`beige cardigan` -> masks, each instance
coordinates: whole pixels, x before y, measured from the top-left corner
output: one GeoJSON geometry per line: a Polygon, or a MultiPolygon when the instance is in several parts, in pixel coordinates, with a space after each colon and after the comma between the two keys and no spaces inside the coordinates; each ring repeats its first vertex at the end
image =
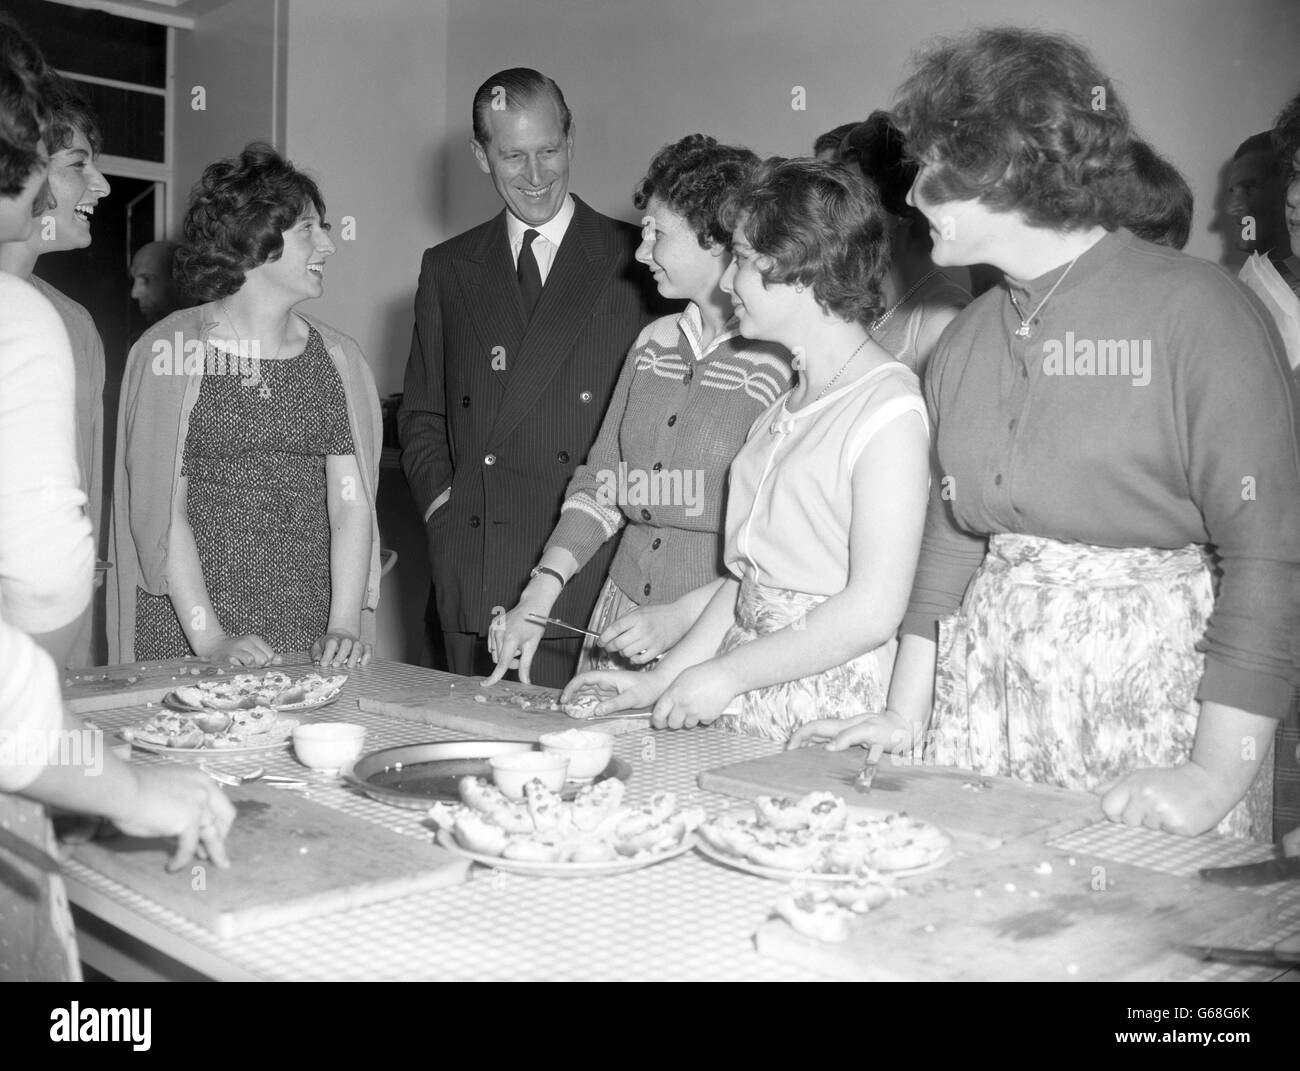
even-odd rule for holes
{"type": "MultiPolygon", "coordinates": [[[[155,595],[168,593],[167,572],[172,503],[180,475],[191,410],[197,400],[202,379],[207,337],[218,320],[213,303],[176,312],[147,330],[130,351],[121,389],[109,555],[113,565],[108,578],[109,661],[117,663],[134,662],[136,587],[155,595]]],[[[297,313],[319,332],[337,368],[345,392],[350,426],[363,487],[373,513],[370,563],[361,619],[361,640],[374,643],[375,613],[379,596],[379,537],[374,508],[382,443],[382,421],[376,387],[370,370],[356,342],[313,317],[297,313]]]]}

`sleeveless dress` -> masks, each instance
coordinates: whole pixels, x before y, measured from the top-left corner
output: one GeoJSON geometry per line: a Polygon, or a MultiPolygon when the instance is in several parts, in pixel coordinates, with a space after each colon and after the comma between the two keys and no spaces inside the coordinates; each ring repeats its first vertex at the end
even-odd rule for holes
{"type": "MultiPolygon", "coordinates": [[[[318,332],[312,327],[302,355],[284,360],[260,360],[253,375],[241,375],[232,360],[230,374],[205,374],[190,417],[181,474],[188,476],[187,510],[207,590],[221,627],[228,636],[259,634],[277,653],[307,650],[327,629],[330,605],[330,536],[325,477],[326,456],[354,454],[343,387],[336,368],[318,332]]],[[[150,595],[137,588],[135,657],[142,660],[178,657],[193,653],[168,595],[150,595]]],[[[226,366],[209,342],[209,368],[226,366]]]]}
{"type": "MultiPolygon", "coordinates": [[[[844,589],[848,579],[852,471],[868,441],[880,428],[897,419],[927,419],[915,373],[892,361],[793,413],[786,408],[787,393],[757,421],[732,467],[724,562],[741,581],[733,622],[720,644],[719,655],[787,626],[797,629],[807,612],[844,589]]],[[[730,704],[716,724],[734,731],[785,741],[803,724],[821,718],[850,718],[885,707],[897,644],[894,639],[824,672],[744,693],[730,704]]]]}

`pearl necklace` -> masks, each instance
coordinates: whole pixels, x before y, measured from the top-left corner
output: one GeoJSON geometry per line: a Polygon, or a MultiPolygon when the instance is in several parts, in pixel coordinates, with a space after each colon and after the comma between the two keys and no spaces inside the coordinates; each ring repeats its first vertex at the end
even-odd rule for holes
{"type": "Polygon", "coordinates": [[[935,268],[925,275],[915,284],[892,306],[879,318],[870,324],[870,330],[874,332],[880,329],[891,319],[895,312],[929,280],[936,275],[940,274],[940,269],[935,268]]]}
{"type": "Polygon", "coordinates": [[[1047,303],[1082,254],[1081,252],[1070,263],[1039,304],[1029,316],[1025,317],[1021,308],[1010,286],[1008,286],[1008,293],[1016,313],[1020,318],[1020,327],[1013,333],[1020,338],[1028,338],[1030,331],[1030,325],[1047,303]]]}

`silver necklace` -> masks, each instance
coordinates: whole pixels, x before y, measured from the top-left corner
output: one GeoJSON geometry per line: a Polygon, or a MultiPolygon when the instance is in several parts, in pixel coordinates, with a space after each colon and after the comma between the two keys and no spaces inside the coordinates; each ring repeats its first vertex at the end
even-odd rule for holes
{"type": "Polygon", "coordinates": [[[1008,286],[1008,293],[1016,313],[1020,318],[1020,327],[1014,332],[1017,337],[1028,338],[1030,330],[1030,324],[1038,315],[1072,268],[1082,254],[1081,252],[1067,266],[1065,270],[1030,315],[1026,318],[1013,292],[1008,286]]]}
{"type": "Polygon", "coordinates": [[[874,333],[887,323],[898,309],[930,279],[934,276],[940,274],[940,269],[936,268],[930,271],[915,284],[892,306],[879,318],[871,323],[870,330],[874,333]]]}
{"type": "Polygon", "coordinates": [[[865,346],[870,339],[865,337],[862,342],[850,355],[841,367],[822,389],[813,402],[819,401],[826,394],[856,356],[865,346]]]}

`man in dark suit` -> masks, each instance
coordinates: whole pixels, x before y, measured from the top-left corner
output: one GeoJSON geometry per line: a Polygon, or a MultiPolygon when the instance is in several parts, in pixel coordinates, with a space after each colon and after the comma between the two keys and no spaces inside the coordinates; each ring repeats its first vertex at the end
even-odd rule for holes
{"type": "MultiPolygon", "coordinates": [[[[501,215],[424,252],[415,305],[415,326],[398,423],[406,475],[426,523],[437,611],[451,672],[486,676],[493,666],[485,641],[493,614],[516,603],[556,522],[568,480],[589,452],[627,352],[643,324],[660,313],[648,275],[633,262],[640,235],[634,227],[601,215],[567,192],[574,126],[559,86],[535,71],[516,67],[488,78],[475,95],[473,152],[507,207],[501,215]]],[[[564,589],[552,612],[570,623],[587,623],[615,546],[612,540],[571,583],[556,574],[545,579],[564,589]]],[[[532,663],[532,681],[558,687],[571,677],[583,637],[561,634],[544,638],[532,663]]]]}

